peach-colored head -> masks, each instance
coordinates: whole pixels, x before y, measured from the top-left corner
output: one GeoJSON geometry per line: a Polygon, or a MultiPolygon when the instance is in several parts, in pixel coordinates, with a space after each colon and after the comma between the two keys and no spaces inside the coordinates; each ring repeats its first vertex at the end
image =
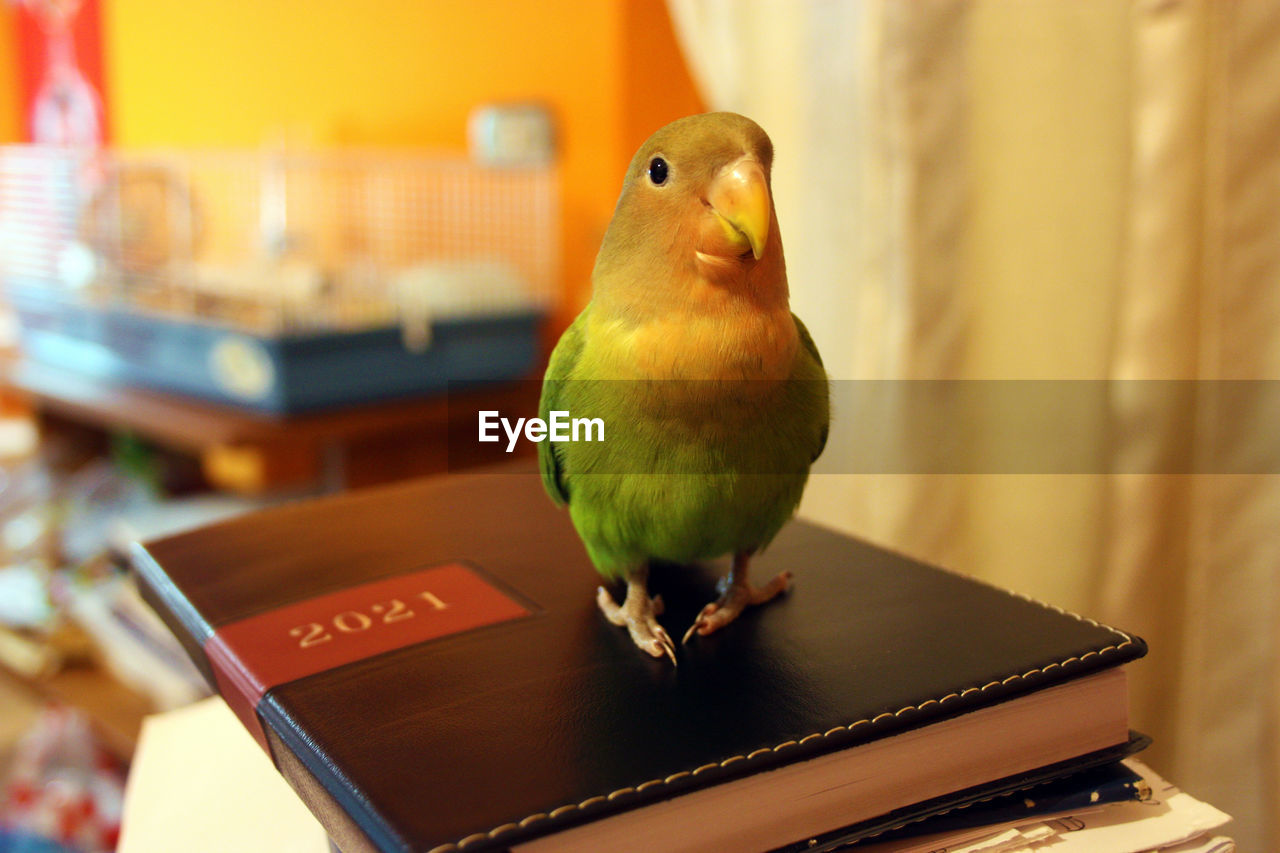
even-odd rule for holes
{"type": "Polygon", "coordinates": [[[640,148],[631,161],[613,217],[603,241],[593,273],[594,305],[615,316],[638,319],[658,313],[685,311],[697,314],[785,308],[788,296],[781,239],[773,206],[770,180],[774,149],[768,135],[750,118],[721,111],[682,118],[658,130],[640,148]]]}

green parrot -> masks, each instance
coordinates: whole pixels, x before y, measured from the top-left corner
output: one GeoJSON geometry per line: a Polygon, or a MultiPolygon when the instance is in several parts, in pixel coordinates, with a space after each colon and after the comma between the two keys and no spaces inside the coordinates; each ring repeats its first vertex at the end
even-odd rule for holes
{"type": "Polygon", "coordinates": [[[625,599],[620,606],[604,585],[597,590],[597,604],[611,623],[626,627],[638,648],[676,663],[675,645],[659,622],[663,600],[648,593],[650,560],[688,564],[732,554],[732,566],[718,599],[703,608],[682,639],[709,634],[732,622],[746,607],[767,602],[788,588],[791,575],[785,571],[758,588],[747,579],[751,555],[766,547],[798,507],[810,466],[825,446],[829,422],[828,383],[818,351],[802,322],[790,312],[783,249],[771,195],[772,142],[754,120],[724,111],[681,118],[654,133],[634,155],[594,267],[592,300],[561,337],[550,358],[541,393],[540,418],[557,411],[602,418],[605,440],[539,443],[542,482],[554,502],[565,506],[594,566],[607,581],[626,581],[625,599]]]}

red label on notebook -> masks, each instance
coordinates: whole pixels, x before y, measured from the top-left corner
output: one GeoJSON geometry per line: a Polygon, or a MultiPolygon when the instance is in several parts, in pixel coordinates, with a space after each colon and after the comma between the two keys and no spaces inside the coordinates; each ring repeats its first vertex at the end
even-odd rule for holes
{"type": "Polygon", "coordinates": [[[255,712],[259,701],[271,687],[403,647],[487,625],[531,615],[529,610],[474,570],[462,564],[447,564],[364,584],[291,604],[220,627],[204,645],[224,698],[264,748],[268,747],[255,712]]]}

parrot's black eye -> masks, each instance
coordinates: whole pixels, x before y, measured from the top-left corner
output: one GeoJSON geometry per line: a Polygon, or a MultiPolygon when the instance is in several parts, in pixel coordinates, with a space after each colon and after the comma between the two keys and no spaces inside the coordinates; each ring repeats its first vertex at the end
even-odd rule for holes
{"type": "Polygon", "coordinates": [[[649,164],[648,174],[652,183],[659,186],[665,183],[668,177],[669,165],[662,157],[654,157],[649,164]]]}

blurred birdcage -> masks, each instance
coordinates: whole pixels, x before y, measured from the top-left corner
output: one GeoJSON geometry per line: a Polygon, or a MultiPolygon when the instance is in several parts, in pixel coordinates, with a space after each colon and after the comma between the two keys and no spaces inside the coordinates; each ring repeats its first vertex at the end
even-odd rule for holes
{"type": "Polygon", "coordinates": [[[288,411],[402,394],[443,390],[449,382],[514,377],[528,373],[538,358],[539,326],[553,296],[558,266],[557,181],[553,166],[488,167],[454,156],[349,152],[224,151],[108,152],[36,146],[0,147],[0,273],[9,303],[18,311],[24,352],[33,359],[124,382],[135,382],[270,410],[288,411]]]}

